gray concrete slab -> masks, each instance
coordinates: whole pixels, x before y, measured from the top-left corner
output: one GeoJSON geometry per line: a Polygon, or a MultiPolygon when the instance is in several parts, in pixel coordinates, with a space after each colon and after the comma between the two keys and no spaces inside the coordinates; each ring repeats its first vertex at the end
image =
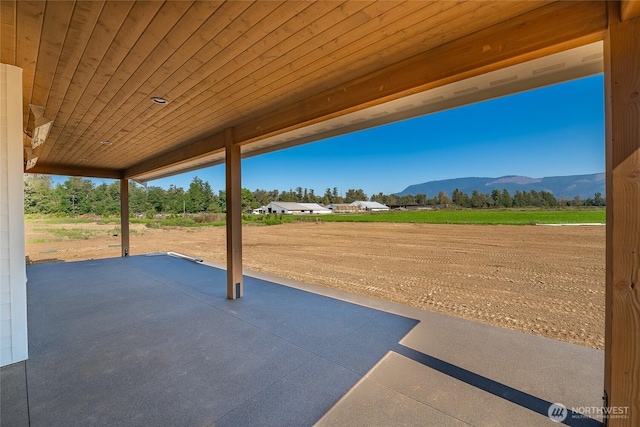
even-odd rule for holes
{"type": "Polygon", "coordinates": [[[123,333],[104,336],[90,347],[84,346],[68,347],[29,360],[29,378],[35,379],[30,387],[30,410],[33,425],[91,425],[101,423],[107,425],[209,425],[235,407],[295,369],[312,357],[311,353],[209,307],[158,322],[132,328],[123,333]]]}
{"type": "Polygon", "coordinates": [[[25,368],[25,362],[20,362],[2,368],[0,371],[0,406],[1,410],[0,419],[0,426],[23,427],[30,426],[27,399],[27,384],[25,368]]]}
{"type": "Polygon", "coordinates": [[[86,342],[87,345],[103,336],[120,332],[132,327],[152,322],[207,306],[206,304],[124,267],[115,272],[107,271],[97,273],[102,279],[109,278],[104,283],[98,286],[93,285],[92,279],[77,278],[76,288],[84,288],[84,293],[72,288],[74,292],[67,292],[67,283],[58,288],[57,283],[45,288],[47,294],[55,294],[55,298],[45,299],[35,297],[39,290],[29,288],[28,296],[29,330],[29,350],[31,356],[36,356],[61,347],[86,342]],[[121,284],[123,275],[127,278],[126,285],[121,284]]]}
{"type": "MultiPolygon", "coordinates": [[[[602,383],[602,352],[334,290],[250,272],[245,277],[245,297],[234,301],[226,300],[225,271],[164,256],[136,257],[28,267],[28,299],[31,354],[22,371],[24,392],[20,388],[19,371],[2,368],[2,397],[2,419],[18,419],[27,407],[32,426],[119,425],[137,426],[214,425],[260,426],[337,425],[478,425],[544,425],[551,422],[545,412],[554,401],[570,406],[599,406],[602,383]],[[14,396],[11,405],[4,405],[9,396],[14,396]]],[[[599,425],[595,420],[570,418],[564,424],[580,426],[599,425]]]]}

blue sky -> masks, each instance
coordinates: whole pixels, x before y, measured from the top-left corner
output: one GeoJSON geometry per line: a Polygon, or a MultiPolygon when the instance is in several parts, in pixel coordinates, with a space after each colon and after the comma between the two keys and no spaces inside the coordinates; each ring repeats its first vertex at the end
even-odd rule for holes
{"type": "MultiPolygon", "coordinates": [[[[585,174],[604,172],[604,110],[603,76],[599,75],[454,109],[242,160],[243,187],[253,190],[258,188],[286,190],[300,186],[315,190],[320,195],[328,187],[338,187],[343,194],[350,188],[362,188],[367,195],[399,192],[409,185],[435,180],[473,176],[496,177],[507,175],[523,175],[533,177],[585,174]]],[[[224,189],[224,166],[218,166],[149,182],[165,188],[172,184],[186,189],[195,175],[209,182],[214,190],[224,189]]]]}

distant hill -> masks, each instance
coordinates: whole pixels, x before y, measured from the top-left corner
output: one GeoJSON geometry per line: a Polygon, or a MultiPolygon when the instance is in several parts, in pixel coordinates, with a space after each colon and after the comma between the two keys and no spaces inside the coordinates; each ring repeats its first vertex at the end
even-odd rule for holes
{"type": "Polygon", "coordinates": [[[513,196],[516,190],[525,191],[549,191],[557,198],[572,199],[577,195],[584,199],[591,197],[598,191],[605,197],[605,173],[598,174],[563,176],[536,178],[521,176],[505,176],[497,178],[472,177],[433,181],[408,186],[397,195],[414,195],[422,193],[432,197],[443,191],[450,195],[456,188],[470,195],[474,189],[482,193],[489,193],[495,189],[502,190],[506,188],[513,196]]]}

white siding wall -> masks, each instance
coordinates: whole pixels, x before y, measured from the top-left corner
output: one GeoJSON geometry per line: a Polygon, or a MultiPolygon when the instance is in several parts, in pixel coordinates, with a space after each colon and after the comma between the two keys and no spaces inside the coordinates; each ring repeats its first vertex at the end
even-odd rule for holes
{"type": "Polygon", "coordinates": [[[28,357],[27,344],[26,278],[24,236],[23,193],[22,106],[22,69],[4,64],[0,64],[0,366],[2,366],[24,360],[28,357]]]}

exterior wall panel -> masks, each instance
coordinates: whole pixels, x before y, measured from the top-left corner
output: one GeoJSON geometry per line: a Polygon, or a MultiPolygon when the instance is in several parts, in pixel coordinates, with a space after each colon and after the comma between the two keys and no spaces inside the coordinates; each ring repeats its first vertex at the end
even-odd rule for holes
{"type": "Polygon", "coordinates": [[[22,72],[20,68],[0,63],[0,366],[18,362],[28,358],[27,337],[26,276],[25,257],[23,195],[22,88],[22,72]]]}

